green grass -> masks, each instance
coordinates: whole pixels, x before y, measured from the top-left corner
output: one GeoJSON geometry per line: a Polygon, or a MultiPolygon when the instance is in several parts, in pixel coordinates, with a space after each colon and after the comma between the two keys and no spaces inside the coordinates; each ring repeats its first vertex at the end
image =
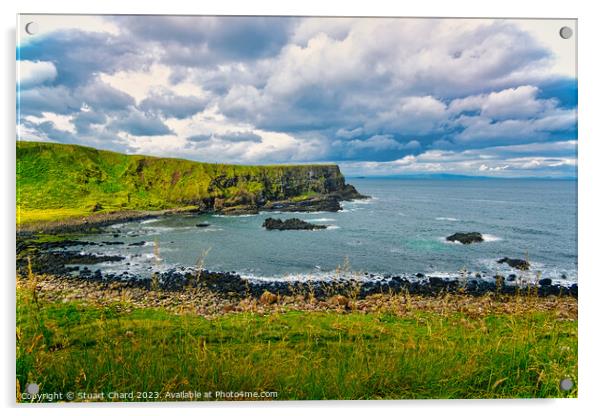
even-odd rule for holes
{"type": "Polygon", "coordinates": [[[201,204],[208,198],[220,199],[223,206],[251,204],[261,198],[268,201],[328,192],[344,183],[344,179],[336,165],[293,165],[249,166],[201,163],[187,160],[123,154],[74,145],[18,141],[17,146],[17,224],[24,224],[85,216],[95,212],[102,212],[126,210],[159,210],[201,204]]]}
{"type": "Polygon", "coordinates": [[[577,389],[567,393],[559,390],[559,380],[567,376],[577,381],[577,320],[560,320],[551,313],[540,312],[473,315],[459,312],[445,314],[423,311],[401,316],[386,312],[359,313],[313,312],[230,313],[209,319],[194,315],[172,313],[157,309],[133,308],[118,303],[113,306],[92,306],[72,302],[51,303],[33,299],[30,290],[19,288],[17,319],[17,381],[22,391],[29,382],[39,383],[42,392],[158,392],[159,398],[166,401],[165,393],[184,390],[207,391],[276,391],[278,400],[311,399],[495,398],[576,397],[577,389]]]}

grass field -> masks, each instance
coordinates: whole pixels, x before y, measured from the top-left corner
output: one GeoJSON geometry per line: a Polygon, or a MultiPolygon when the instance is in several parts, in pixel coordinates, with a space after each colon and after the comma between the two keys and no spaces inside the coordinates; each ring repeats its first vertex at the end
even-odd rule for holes
{"type": "Polygon", "coordinates": [[[117,400],[109,392],[134,392],[121,400],[180,400],[181,396],[169,395],[183,391],[213,392],[211,397],[197,397],[196,400],[215,400],[215,392],[277,392],[277,397],[254,397],[258,400],[326,399],[480,398],[577,397],[577,386],[570,393],[559,390],[559,381],[567,376],[577,381],[577,319],[553,310],[545,312],[533,306],[539,301],[537,297],[529,299],[531,311],[508,304],[502,306],[518,312],[500,313],[493,302],[476,303],[470,311],[451,307],[449,311],[412,307],[407,298],[404,313],[382,307],[371,312],[351,311],[304,311],[280,309],[225,313],[209,317],[179,311],[133,306],[125,299],[106,304],[76,301],[48,301],[38,296],[34,284],[19,284],[17,294],[17,381],[19,390],[23,392],[27,383],[38,383],[43,393],[83,392],[105,396],[75,396],[75,400],[117,400]],[[148,392],[139,398],[136,392],[148,392]]]}

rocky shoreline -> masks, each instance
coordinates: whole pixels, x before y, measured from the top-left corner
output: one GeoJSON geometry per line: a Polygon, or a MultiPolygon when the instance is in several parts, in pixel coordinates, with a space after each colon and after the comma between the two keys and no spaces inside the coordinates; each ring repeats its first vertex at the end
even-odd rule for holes
{"type": "Polygon", "coordinates": [[[425,296],[404,292],[394,293],[378,293],[359,298],[352,293],[344,294],[332,294],[319,299],[312,293],[293,293],[289,295],[280,295],[265,291],[259,296],[232,296],[202,288],[186,288],[186,290],[166,290],[159,288],[151,289],[128,282],[92,280],[75,277],[67,277],[44,275],[34,279],[22,278],[17,280],[17,287],[21,290],[35,290],[37,297],[46,301],[63,303],[74,301],[126,311],[136,308],[156,308],[176,314],[190,313],[210,318],[229,313],[253,312],[263,314],[272,312],[301,311],[328,311],[340,313],[355,311],[362,313],[380,313],[390,311],[398,315],[424,311],[446,314],[453,313],[468,313],[472,316],[486,316],[491,313],[501,314],[539,311],[555,314],[558,319],[577,319],[577,299],[572,296],[518,296],[490,293],[477,297],[466,294],[442,293],[442,296],[425,296]]]}
{"type": "Polygon", "coordinates": [[[125,260],[120,256],[97,256],[70,249],[74,246],[104,244],[65,239],[54,241],[38,241],[31,239],[18,241],[17,272],[22,277],[27,276],[30,268],[34,274],[43,274],[72,279],[100,282],[117,282],[128,287],[135,287],[148,290],[158,288],[167,291],[184,291],[193,288],[203,289],[223,296],[236,298],[249,297],[259,298],[267,292],[277,296],[289,296],[295,294],[310,294],[319,299],[324,299],[337,294],[347,296],[352,293],[360,299],[379,293],[404,293],[428,296],[435,296],[444,293],[457,293],[480,296],[490,293],[513,295],[520,293],[529,293],[541,296],[560,295],[578,297],[578,286],[576,282],[569,286],[554,283],[548,278],[541,279],[537,282],[521,284],[516,274],[489,276],[479,273],[467,272],[465,276],[456,278],[427,275],[420,273],[413,275],[377,275],[366,273],[358,274],[334,275],[328,280],[311,279],[301,280],[254,279],[243,276],[235,272],[220,272],[181,267],[155,273],[153,279],[138,276],[127,270],[117,273],[104,273],[99,269],[94,268],[94,264],[125,260]]]}
{"type": "Polygon", "coordinates": [[[232,206],[222,201],[205,201],[196,206],[153,211],[144,210],[140,211],[128,210],[92,214],[82,218],[74,218],[62,220],[28,224],[24,225],[18,223],[17,230],[17,240],[29,238],[39,233],[52,234],[87,233],[100,232],[104,227],[119,223],[157,218],[163,216],[187,213],[198,215],[202,214],[237,215],[257,214],[261,211],[296,212],[317,212],[321,211],[334,212],[342,210],[341,202],[359,199],[367,199],[371,197],[360,194],[352,185],[346,184],[339,190],[325,194],[316,195],[300,199],[296,198],[273,201],[254,201],[232,206]]]}
{"type": "MultiPolygon", "coordinates": [[[[199,288],[230,297],[249,296],[259,298],[266,292],[278,296],[289,296],[296,293],[309,293],[318,298],[325,298],[334,294],[348,294],[352,292],[361,299],[379,293],[404,293],[431,296],[447,293],[458,293],[479,296],[491,293],[511,295],[527,291],[541,296],[558,295],[578,296],[578,284],[574,283],[570,285],[554,283],[550,278],[539,279],[535,282],[526,283],[515,274],[488,276],[481,272],[466,272],[464,276],[446,277],[418,273],[414,275],[377,275],[366,273],[341,278],[336,276],[328,279],[282,280],[249,278],[234,272],[221,272],[181,267],[154,273],[154,279],[138,276],[127,270],[116,273],[104,273],[92,265],[101,263],[122,261],[126,259],[119,255],[94,255],[71,249],[73,246],[125,244],[119,241],[89,242],[73,239],[77,236],[104,231],[104,227],[117,223],[155,218],[165,215],[188,213],[195,215],[208,212],[229,215],[255,213],[259,210],[292,212],[336,211],[342,209],[340,202],[346,200],[369,198],[358,193],[352,185],[345,185],[339,191],[297,200],[265,202],[261,205],[239,205],[234,208],[217,204],[219,211],[203,207],[156,211],[123,211],[45,225],[41,228],[21,229],[17,232],[17,275],[27,276],[30,266],[33,273],[64,278],[100,282],[117,282],[128,287],[136,287],[148,290],[155,286],[167,291],[180,291],[192,288],[199,288]]],[[[295,218],[286,220],[267,218],[263,225],[266,229],[281,230],[318,230],[326,227],[305,222],[295,218]]],[[[469,244],[482,241],[481,233],[471,232],[451,235],[446,240],[469,244]]],[[[521,272],[529,270],[529,263],[523,260],[504,257],[497,263],[505,263],[521,272]]],[[[206,227],[211,224],[203,222],[195,226],[206,227]]],[[[144,241],[129,245],[144,245],[144,241]]],[[[119,237],[119,231],[115,231],[114,237],[119,237]]]]}

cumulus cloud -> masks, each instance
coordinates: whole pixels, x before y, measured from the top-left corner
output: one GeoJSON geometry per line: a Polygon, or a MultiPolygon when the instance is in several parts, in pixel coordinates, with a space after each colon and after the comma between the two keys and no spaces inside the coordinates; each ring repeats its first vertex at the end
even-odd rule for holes
{"type": "Polygon", "coordinates": [[[206,100],[192,96],[179,96],[167,89],[163,88],[152,91],[147,97],[140,102],[139,108],[144,111],[149,111],[156,114],[160,114],[166,118],[174,117],[179,119],[183,119],[191,116],[203,110],[208,101],[206,100]]]}
{"type": "Polygon", "coordinates": [[[111,128],[128,133],[135,136],[160,136],[170,134],[171,130],[157,117],[148,115],[133,109],[131,111],[113,121],[110,125],[111,128]]]}
{"type": "Polygon", "coordinates": [[[226,62],[233,62],[259,59],[276,54],[287,41],[293,18],[280,18],[258,17],[253,18],[235,17],[187,16],[132,16],[115,16],[110,18],[127,32],[127,37],[137,42],[158,44],[161,49],[159,59],[168,65],[199,66],[209,66],[226,62]]]}
{"type": "Polygon", "coordinates": [[[539,91],[537,87],[529,85],[525,85],[514,88],[511,88],[484,94],[457,99],[453,100],[450,105],[451,112],[460,113],[466,111],[479,111],[481,115],[495,119],[521,118],[530,118],[556,108],[558,104],[557,100],[551,99],[537,99],[537,95],[539,91]]]}
{"type": "Polygon", "coordinates": [[[555,51],[524,23],[510,20],[412,19],[156,16],[113,16],[97,22],[89,32],[66,17],[63,28],[54,20],[52,31],[18,46],[22,137],[81,143],[115,150],[186,157],[201,160],[246,163],[341,162],[346,169],[376,171],[446,171],[473,174],[562,174],[572,172],[577,133],[575,80],[555,73],[555,51]]]}
{"type": "Polygon", "coordinates": [[[23,89],[42,84],[46,82],[54,80],[57,74],[56,68],[52,62],[22,60],[19,64],[19,87],[23,89]]]}
{"type": "MultiPolygon", "coordinates": [[[[542,156],[536,155],[508,157],[501,148],[486,148],[479,152],[470,150],[459,152],[430,150],[416,156],[409,155],[393,161],[376,163],[372,162],[343,162],[342,167],[348,174],[390,175],[447,173],[469,175],[482,175],[507,177],[538,176],[561,177],[575,177],[577,161],[576,155],[566,156],[542,156]]],[[[565,143],[571,145],[574,143],[565,143]]]]}

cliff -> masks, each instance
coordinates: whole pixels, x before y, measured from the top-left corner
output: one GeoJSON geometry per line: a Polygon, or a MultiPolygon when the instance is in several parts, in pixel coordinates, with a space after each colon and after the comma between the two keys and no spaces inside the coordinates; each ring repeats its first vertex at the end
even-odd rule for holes
{"type": "Polygon", "coordinates": [[[158,210],[187,207],[195,207],[200,211],[233,214],[275,209],[282,210],[340,210],[339,201],[364,197],[346,182],[337,165],[290,165],[250,166],[203,163],[180,159],[121,154],[75,145],[21,141],[17,143],[17,201],[18,213],[22,222],[49,220],[88,215],[92,213],[132,210],[158,210]]]}

